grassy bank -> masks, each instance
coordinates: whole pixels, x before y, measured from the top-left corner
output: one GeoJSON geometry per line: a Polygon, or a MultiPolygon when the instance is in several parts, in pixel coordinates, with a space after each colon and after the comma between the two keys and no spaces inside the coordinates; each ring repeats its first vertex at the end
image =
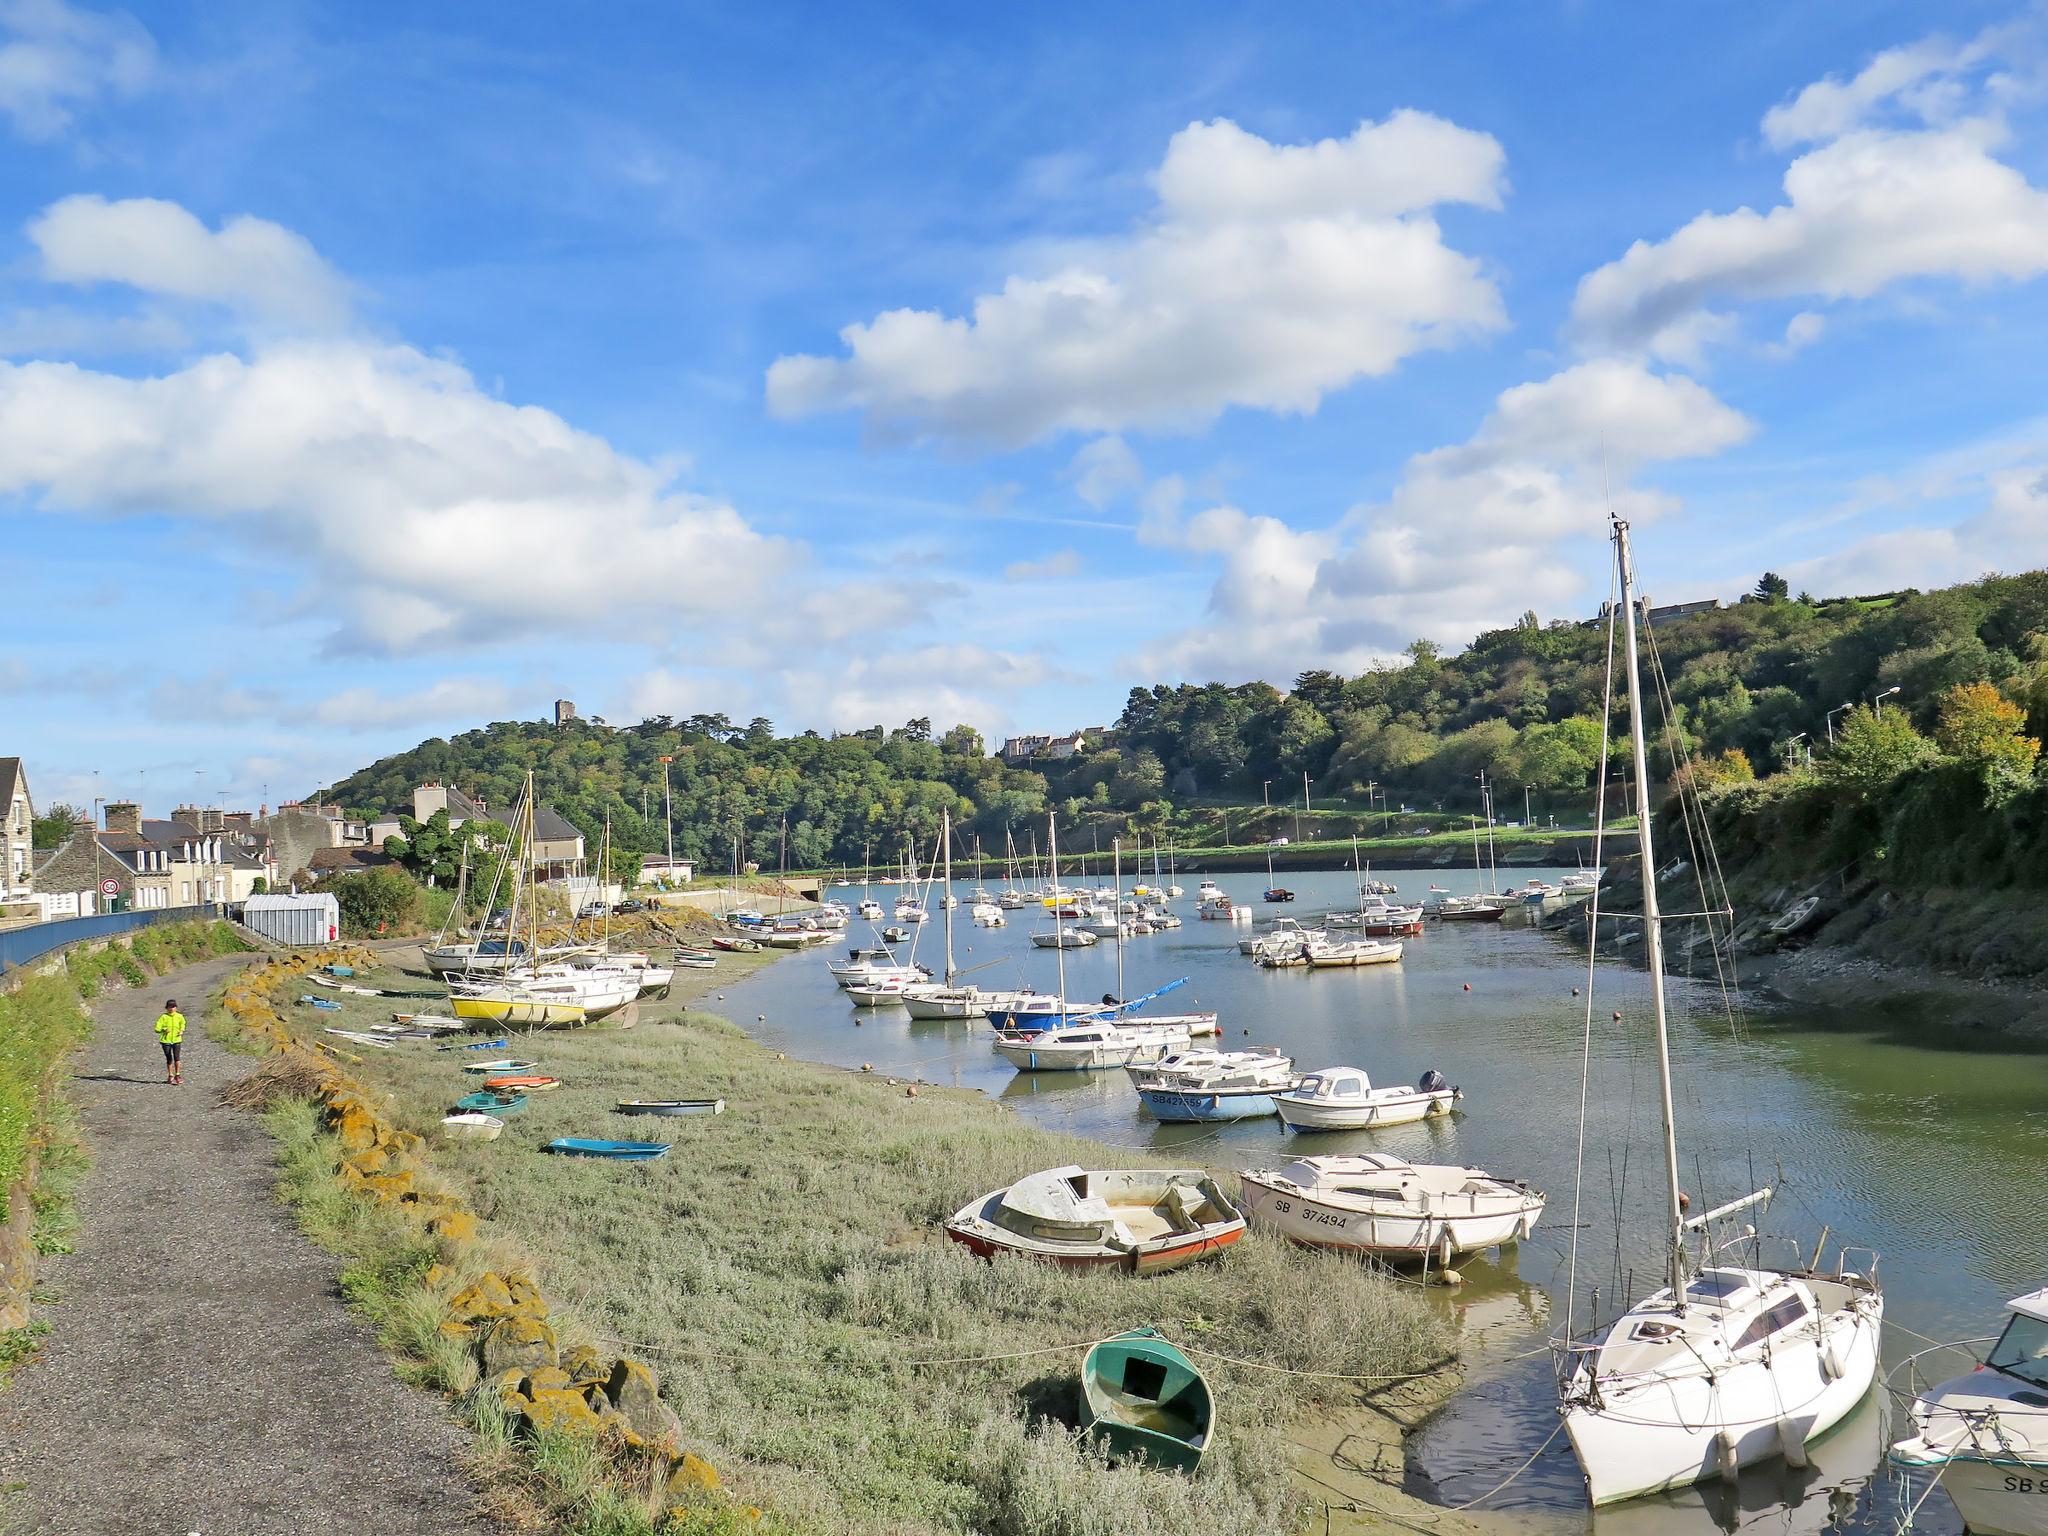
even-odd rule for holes
{"type": "MultiPolygon", "coordinates": [[[[1070,1161],[1112,1167],[1136,1156],[1034,1129],[976,1094],[905,1085],[777,1057],[711,1014],[689,1012],[632,1027],[529,1036],[516,1043],[566,1085],[535,1097],[496,1143],[436,1148],[436,1171],[485,1223],[484,1235],[533,1256],[542,1286],[597,1338],[655,1359],[686,1437],[741,1493],[795,1530],[861,1533],[988,1531],[1024,1536],[1112,1536],[1135,1531],[1271,1532],[1299,1529],[1309,1507],[1294,1477],[1287,1428],[1320,1406],[1351,1402],[1366,1377],[1396,1376],[1439,1364],[1452,1344],[1448,1324],[1423,1296],[1354,1264],[1252,1238],[1218,1263],[1143,1281],[973,1260],[939,1236],[939,1222],[971,1197],[1031,1170],[1070,1161]],[[1104,1465],[1073,1434],[1076,1366],[1087,1341],[1147,1322],[1196,1350],[1221,1392],[1222,1437],[1195,1480],[1104,1465]],[[632,1167],[544,1157],[538,1148],[553,1135],[644,1137],[651,1132],[676,1144],[663,1161],[632,1167]],[[616,1116],[619,1097],[685,1095],[724,1096],[725,1116],[661,1123],[616,1116]]],[[[372,1052],[349,1069],[385,1093],[393,1121],[425,1132],[468,1085],[455,1056],[416,1046],[372,1052]]],[[[342,1019],[362,1022],[390,1009],[381,999],[349,999],[342,1019]]]]}

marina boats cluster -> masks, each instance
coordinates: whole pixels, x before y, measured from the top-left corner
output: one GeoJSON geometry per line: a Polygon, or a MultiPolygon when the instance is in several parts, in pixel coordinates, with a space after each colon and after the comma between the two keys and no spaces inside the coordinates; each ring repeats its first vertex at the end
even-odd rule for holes
{"type": "MultiPolygon", "coordinates": [[[[945,1226],[969,1250],[1142,1275],[1202,1260],[1226,1261],[1246,1230],[1256,1227],[1305,1245],[1445,1268],[1463,1254],[1520,1243],[1543,1227],[1545,1194],[1514,1171],[1425,1162],[1351,1140],[1326,1153],[1312,1149],[1318,1133],[1387,1126],[1472,1110],[1439,1075],[1386,1089],[1358,1065],[1301,1070],[1281,1049],[1184,1043],[1155,1011],[1118,1002],[1069,1004],[1064,979],[1046,1002],[1027,992],[986,1008],[995,1050],[1021,1073],[1119,1071],[1141,1111],[1163,1120],[1205,1122],[1274,1115],[1309,1153],[1223,1175],[1198,1167],[1151,1169],[1069,1166],[1030,1172],[965,1204],[945,1226]],[[1039,1010],[1038,1028],[1022,1027],[1021,1007],[1039,1010]]],[[[1679,1103],[1673,1091],[1661,915],[1653,880],[1644,896],[1653,1117],[1659,1129],[1661,1199],[1647,1238],[1661,1254],[1659,1280],[1627,1291],[1586,1319],[1573,1290],[1555,1338],[1557,1434],[1570,1446],[1592,1504],[1604,1505],[1721,1479],[1776,1457],[1804,1467],[1812,1447],[1873,1393],[1885,1303],[1876,1257],[1822,1237],[1789,1262],[1774,1262],[1758,1229],[1774,1192],[1766,1187],[1701,1211],[1681,1182],[1679,1103]]],[[[1921,1395],[1894,1461],[1944,1478],[1974,1531],[2040,1534],[2048,1498],[2034,1503],[2048,1424],[2048,1291],[2017,1299],[2007,1332],[1978,1371],[1921,1395]]],[[[1250,959],[1315,968],[1314,955],[1346,945],[1399,945],[1425,924],[1496,923],[1511,910],[1599,896],[1597,872],[1404,905],[1381,881],[1361,890],[1356,909],[1314,927],[1282,919],[1240,944],[1250,959]]],[[[1612,530],[1621,600],[1610,609],[1610,643],[1624,648],[1633,787],[1648,783],[1642,620],[1625,523],[1612,530]]],[[[1201,914],[1239,923],[1243,909],[1208,882],[1197,896],[1201,914]]],[[[1639,829],[1643,867],[1657,869],[1653,827],[1639,829]]],[[[1593,1013],[1589,989],[1584,1023],[1591,1052],[1593,1013]]]]}

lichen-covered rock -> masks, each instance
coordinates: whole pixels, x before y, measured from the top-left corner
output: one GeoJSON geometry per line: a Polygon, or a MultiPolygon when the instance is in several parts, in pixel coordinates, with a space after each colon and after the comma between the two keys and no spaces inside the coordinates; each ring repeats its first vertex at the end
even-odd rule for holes
{"type": "Polygon", "coordinates": [[[672,1499],[686,1499],[693,1494],[717,1490],[721,1485],[721,1479],[716,1469],[693,1453],[686,1453],[671,1471],[667,1484],[668,1497],[672,1499]]]}
{"type": "Polygon", "coordinates": [[[360,1192],[379,1203],[395,1204],[413,1188],[413,1177],[410,1171],[401,1169],[394,1172],[364,1176],[359,1179],[357,1186],[360,1192]]]}
{"type": "Polygon", "coordinates": [[[517,1367],[528,1372],[557,1365],[557,1348],[553,1330],[543,1321],[529,1315],[517,1314],[497,1319],[483,1335],[481,1362],[485,1375],[493,1376],[517,1367]]]}
{"type": "Polygon", "coordinates": [[[544,1390],[520,1403],[520,1410],[527,1424],[535,1431],[594,1436],[604,1429],[604,1421],[592,1410],[582,1394],[570,1389],[544,1390]]]}
{"type": "Polygon", "coordinates": [[[449,1315],[453,1321],[463,1324],[474,1324],[508,1316],[515,1310],[512,1296],[503,1279],[494,1272],[486,1272],[449,1301],[449,1315]]]}
{"type": "Polygon", "coordinates": [[[435,1236],[449,1242],[465,1242],[473,1240],[477,1236],[478,1228],[475,1217],[464,1210],[450,1208],[441,1210],[430,1219],[427,1229],[435,1236]]]}
{"type": "Polygon", "coordinates": [[[588,1344],[581,1344],[562,1351],[559,1362],[562,1369],[567,1372],[573,1384],[580,1388],[591,1385],[607,1386],[611,1373],[611,1365],[596,1348],[588,1344]]]}
{"type": "Polygon", "coordinates": [[[606,1387],[606,1393],[629,1431],[651,1445],[671,1444],[680,1438],[681,1426],[676,1416],[660,1398],[656,1381],[650,1369],[641,1362],[623,1358],[616,1363],[606,1387]]]}
{"type": "Polygon", "coordinates": [[[576,1386],[569,1373],[558,1366],[542,1366],[527,1373],[521,1381],[520,1390],[525,1395],[532,1396],[541,1391],[569,1389],[576,1386]]]}

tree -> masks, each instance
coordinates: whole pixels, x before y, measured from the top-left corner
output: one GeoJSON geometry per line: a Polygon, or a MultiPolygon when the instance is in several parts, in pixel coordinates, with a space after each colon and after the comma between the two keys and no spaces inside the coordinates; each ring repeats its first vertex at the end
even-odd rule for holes
{"type": "Polygon", "coordinates": [[[1774,572],[1766,571],[1759,579],[1754,589],[1754,596],[1762,602],[1771,603],[1784,602],[1790,595],[1790,586],[1788,580],[1774,572]]]}
{"type": "Polygon", "coordinates": [[[2030,780],[2042,747],[2038,739],[2024,734],[2027,714],[1987,682],[1954,686],[1940,697],[1935,739],[1941,750],[1979,773],[1995,801],[2002,801],[2030,780]]]}
{"type": "Polygon", "coordinates": [[[980,758],[986,754],[982,736],[973,726],[960,724],[949,729],[940,740],[941,751],[953,757],[980,758]]]}
{"type": "Polygon", "coordinates": [[[1865,795],[1881,790],[1907,771],[1929,762],[1935,754],[1934,744],[1916,730],[1903,710],[1895,709],[1880,713],[1868,705],[1859,705],[1848,712],[1821,769],[1825,779],[1865,795]]]}
{"type": "Polygon", "coordinates": [[[914,742],[929,742],[932,738],[932,721],[927,717],[920,717],[908,721],[901,729],[901,735],[914,742]]]}
{"type": "Polygon", "coordinates": [[[70,836],[79,823],[87,819],[87,811],[61,801],[51,805],[44,814],[35,817],[32,823],[32,845],[35,850],[48,850],[60,847],[70,836]]]}
{"type": "Polygon", "coordinates": [[[398,869],[386,867],[334,875],[315,888],[336,895],[341,914],[344,935],[364,938],[411,928],[417,921],[422,903],[421,889],[415,882],[398,869]]]}

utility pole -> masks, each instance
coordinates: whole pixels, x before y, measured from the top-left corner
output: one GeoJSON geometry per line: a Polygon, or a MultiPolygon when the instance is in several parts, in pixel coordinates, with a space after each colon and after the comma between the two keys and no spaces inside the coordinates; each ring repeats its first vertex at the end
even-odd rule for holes
{"type": "MultiPolygon", "coordinates": [[[[1310,776],[1305,768],[1303,772],[1304,798],[1304,813],[1312,815],[1312,807],[1310,799],[1310,776]]],[[[1301,840],[1301,827],[1299,818],[1295,820],[1294,839],[1298,844],[1301,840]]]]}
{"type": "Polygon", "coordinates": [[[1533,786],[1525,783],[1525,811],[1524,824],[1525,828],[1533,826],[1533,819],[1530,807],[1530,793],[1533,786]]]}
{"type": "Polygon", "coordinates": [[[665,877],[671,883],[674,878],[673,821],[669,771],[673,758],[664,754],[660,759],[663,772],[663,787],[666,833],[666,848],[667,866],[665,877]]]}

